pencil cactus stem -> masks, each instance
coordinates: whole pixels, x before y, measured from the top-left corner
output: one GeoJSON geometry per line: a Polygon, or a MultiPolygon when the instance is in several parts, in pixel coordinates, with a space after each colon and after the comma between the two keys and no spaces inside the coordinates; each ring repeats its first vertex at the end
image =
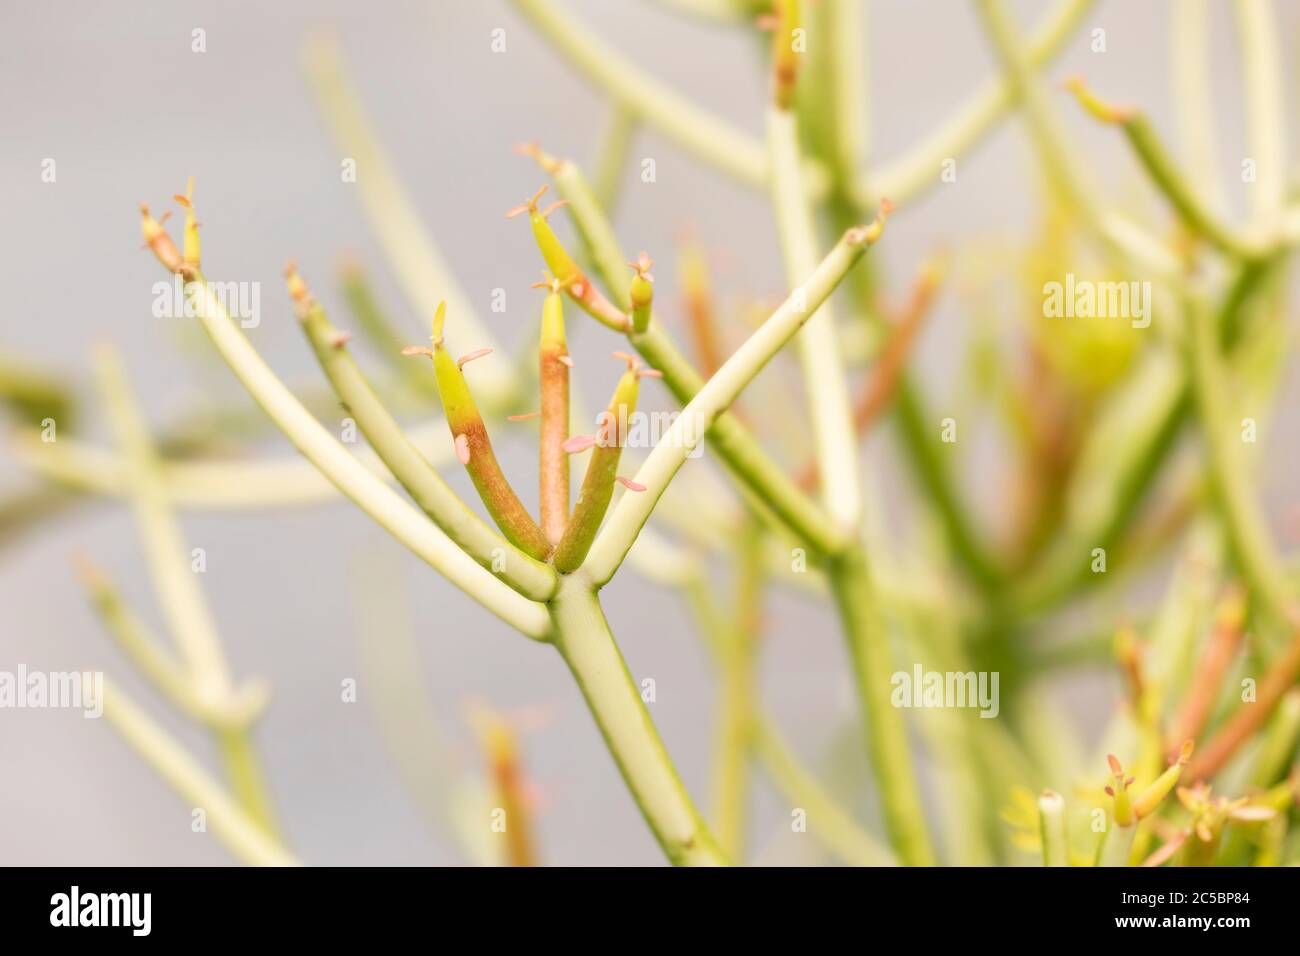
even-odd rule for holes
{"type": "MultiPolygon", "coordinates": [[[[848,540],[811,498],[799,490],[734,415],[725,415],[715,423],[708,436],[713,447],[737,481],[753,489],[770,506],[773,517],[819,555],[841,550],[848,545],[848,540]]],[[[575,223],[601,275],[619,303],[630,302],[631,279],[625,266],[627,257],[580,168],[570,160],[555,160],[554,182],[571,202],[575,223]]],[[[677,347],[651,313],[651,322],[642,334],[629,329],[629,341],[648,363],[663,374],[664,381],[678,402],[686,405],[698,392],[705,381],[677,347]]]]}
{"type": "Polygon", "coordinates": [[[541,405],[540,439],[539,446],[540,514],[542,529],[552,546],[559,544],[568,523],[570,494],[570,474],[569,459],[563,447],[569,436],[570,400],[569,365],[563,361],[567,354],[563,306],[559,283],[556,279],[544,300],[539,353],[539,373],[541,405]]]}
{"type": "Polygon", "coordinates": [[[1193,741],[1187,740],[1182,745],[1175,761],[1133,801],[1133,812],[1137,819],[1142,819],[1154,812],[1160,804],[1176,786],[1186,765],[1190,761],[1193,749],[1193,741]]]}
{"type": "Polygon", "coordinates": [[[588,554],[611,500],[621,453],[627,437],[627,425],[636,408],[639,389],[639,376],[636,368],[630,367],[619,380],[606,411],[602,414],[597,435],[592,443],[593,449],[569,526],[555,550],[554,561],[556,569],[562,573],[570,573],[579,567],[588,554]]]}
{"type": "Polygon", "coordinates": [[[1061,867],[1069,865],[1069,854],[1065,815],[1065,802],[1060,794],[1051,790],[1043,790],[1038,799],[1040,825],[1040,834],[1044,865],[1050,867],[1061,867]]]}
{"type": "Polygon", "coordinates": [[[800,54],[796,42],[796,31],[801,28],[801,0],[775,0],[775,22],[773,26],[773,48],[772,53],[774,102],[779,109],[788,110],[792,107],[798,71],[800,54]]]}
{"type": "Polygon", "coordinates": [[[1112,785],[1106,788],[1108,795],[1112,796],[1114,823],[1120,827],[1130,827],[1135,821],[1132,804],[1128,791],[1129,782],[1125,777],[1123,769],[1117,758],[1112,753],[1107,758],[1113,781],[1112,785]]]}
{"type": "MultiPolygon", "coordinates": [[[[509,211],[507,215],[511,217],[528,211],[535,241],[546,265],[555,279],[577,305],[598,321],[616,331],[624,332],[632,325],[628,316],[601,293],[577,264],[556,235],[545,217],[558,206],[567,203],[567,199],[553,205],[543,212],[538,209],[537,201],[549,187],[545,184],[528,202],[509,211]]],[[[528,155],[541,156],[539,149],[528,155]]]]}
{"type": "Polygon", "coordinates": [[[634,479],[648,489],[644,494],[623,497],[611,515],[609,523],[595,543],[586,562],[593,581],[601,586],[613,576],[665,489],[689,455],[747,385],[785,344],[803,327],[870,245],[871,230],[851,229],[803,283],[725,363],[714,376],[697,391],[638,471],[634,479]]]}
{"type": "Polygon", "coordinates": [[[445,346],[444,333],[446,316],[445,303],[440,303],[432,322],[433,347],[431,354],[440,397],[457,455],[466,468],[480,497],[492,518],[510,543],[534,559],[544,560],[551,549],[546,537],[527,511],[504,474],[496,458],[482,417],[458,363],[445,346]]]}
{"type": "Polygon", "coordinates": [[[1145,116],[1134,108],[1112,106],[1092,93],[1080,78],[1074,77],[1067,86],[1090,115],[1122,129],[1138,159],[1157,188],[1174,208],[1184,225],[1223,252],[1243,260],[1257,259],[1267,254],[1270,248],[1252,237],[1239,234],[1217,217],[1206,205],[1184,176],[1145,116]]]}
{"type": "Polygon", "coordinates": [[[521,595],[543,602],[553,594],[558,582],[553,569],[511,545],[467,506],[434,469],[379,399],[322,308],[311,297],[300,275],[291,266],[285,278],[296,303],[301,325],[331,386],[379,457],[419,507],[459,548],[521,595]]]}

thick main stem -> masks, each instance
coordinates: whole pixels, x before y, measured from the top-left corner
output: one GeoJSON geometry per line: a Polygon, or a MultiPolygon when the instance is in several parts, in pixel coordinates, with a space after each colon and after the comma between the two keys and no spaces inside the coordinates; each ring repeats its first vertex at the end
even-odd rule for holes
{"type": "Polygon", "coordinates": [[[728,865],[728,861],[706,826],[676,772],[610,630],[594,589],[581,573],[564,577],[556,597],[549,604],[555,633],[554,642],[571,671],[638,806],[669,860],[676,865],[728,865]]]}

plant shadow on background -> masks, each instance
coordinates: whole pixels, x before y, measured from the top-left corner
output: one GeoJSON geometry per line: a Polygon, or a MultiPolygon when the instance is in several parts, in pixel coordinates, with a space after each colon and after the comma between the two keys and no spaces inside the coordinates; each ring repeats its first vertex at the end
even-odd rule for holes
{"type": "MultiPolygon", "coordinates": [[[[1249,214],[1234,222],[1211,159],[1206,2],[1179,2],[1172,11],[1182,142],[1177,159],[1138,106],[1117,105],[1081,78],[1052,79],[1050,63],[1082,26],[1090,0],[1062,0],[1026,31],[999,0],[973,0],[980,25],[1001,69],[912,151],[889,163],[868,161],[862,5],[854,0],[672,0],[669,6],[762,37],[769,89],[763,138],[754,138],[642,72],[553,0],[512,0],[538,36],[612,103],[611,117],[591,172],[535,142],[518,148],[545,183],[508,216],[528,220],[541,268],[534,349],[504,355],[449,271],[375,138],[337,48],[325,37],[309,43],[306,70],[409,310],[431,323],[428,342],[408,342],[360,267],[345,267],[338,281],[353,327],[383,358],[364,370],[296,267],[286,269],[286,293],[329,389],[294,393],[260,357],[230,309],[230,284],[204,276],[194,186],[174,198],[183,215],[179,241],[142,206],[144,244],[183,288],[181,309],[262,410],[258,416],[221,415],[152,435],[113,350],[96,353],[98,393],[112,425],[112,448],[68,435],[75,400],[64,382],[0,358],[0,394],[21,426],[11,450],[44,483],[2,502],[5,543],[86,495],[130,501],[168,634],[154,634],[89,555],[77,562],[103,626],[168,704],[213,736],[222,772],[210,771],[113,683],[104,690],[104,714],[147,763],[189,802],[238,859],[258,865],[294,864],[253,738],[271,688],[233,676],[175,512],[294,506],[343,496],[486,611],[561,655],[651,833],[674,865],[749,863],[753,774],[764,772],[826,860],[851,864],[1252,865],[1298,864],[1300,618],[1294,563],[1280,551],[1255,490],[1259,447],[1284,367],[1288,256],[1300,237],[1300,205],[1288,172],[1279,30],[1266,0],[1235,2],[1250,155],[1241,166],[1249,214]],[[610,222],[635,131],[643,126],[771,201],[788,296],[755,320],[719,307],[705,250],[687,240],[676,253],[685,322],[664,322],[649,255],[624,246],[610,222]],[[766,711],[758,687],[765,594],[796,588],[835,609],[852,674],[878,814],[815,775],[766,711]],[[1024,124],[1041,171],[1041,231],[1028,251],[939,250],[916,268],[906,295],[890,294],[868,250],[1004,120],[1024,124]],[[716,737],[707,805],[687,793],[606,620],[599,592],[617,574],[640,574],[681,594],[717,669],[716,737]],[[908,361],[935,299],[954,284],[977,313],[1009,270],[1023,321],[1011,332],[981,321],[970,344],[974,385],[959,419],[936,413],[908,361]],[[1078,108],[1123,139],[1173,220],[1128,212],[1101,193],[1060,127],[1060,111],[1078,108]],[[1008,522],[993,534],[977,524],[959,486],[961,442],[985,414],[1009,435],[1016,473],[1008,522]],[[1124,698],[1088,754],[1047,692],[1047,680],[1101,661],[1123,676],[1124,698]],[[890,534],[863,437],[885,421],[930,534],[890,534]],[[1156,567],[1167,568],[1167,590],[1152,612],[1064,640],[1049,638],[1156,567]],[[583,405],[578,384],[609,377],[569,358],[565,326],[595,320],[622,372],[599,416],[583,405]],[[537,437],[538,514],[530,513],[493,451],[492,438],[533,432],[537,437]],[[771,362],[786,363],[802,378],[802,425],[782,431],[765,409],[788,400],[753,380],[771,362]],[[290,462],[216,454],[254,439],[269,421],[302,453],[290,462]],[[647,381],[665,389],[681,410],[649,439],[637,398],[647,381]],[[355,454],[320,422],[342,408],[369,446],[355,454]],[[439,474],[463,467],[480,501],[471,506],[439,474]],[[437,406],[445,421],[407,430],[398,418],[437,406]],[[922,782],[909,732],[917,734],[930,768],[922,782]],[[704,446],[719,469],[692,461],[704,446]]],[[[486,772],[472,773],[451,756],[419,682],[413,637],[374,572],[358,574],[368,622],[362,648],[382,728],[405,781],[465,861],[484,865],[545,863],[516,718],[479,704],[471,714],[486,772]]]]}

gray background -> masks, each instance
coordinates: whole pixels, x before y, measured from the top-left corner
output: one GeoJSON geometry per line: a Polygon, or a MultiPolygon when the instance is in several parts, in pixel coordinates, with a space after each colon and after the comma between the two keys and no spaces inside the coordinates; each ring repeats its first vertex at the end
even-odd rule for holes
{"type": "MultiPolygon", "coordinates": [[[[376,273],[384,299],[418,339],[424,334],[391,283],[298,65],[305,36],[324,24],[337,30],[363,99],[408,188],[473,300],[506,343],[528,326],[538,261],[526,228],[501,216],[542,181],[510,145],[537,137],[552,151],[590,160],[607,108],[503,2],[345,3],[7,3],[0,17],[5,50],[0,61],[0,289],[5,290],[0,345],[40,359],[89,386],[89,348],[99,339],[119,345],[153,421],[162,426],[196,402],[244,398],[174,323],[149,315],[157,264],[139,249],[137,201],[160,207],[194,175],[204,231],[204,268],[213,278],[261,281],[263,322],[251,338],[273,366],[294,384],[319,378],[283,298],[279,273],[293,256],[327,304],[339,304],[330,278],[341,253],[354,252],[376,273]],[[495,316],[485,308],[492,288],[507,288],[512,310],[495,316]],[[508,53],[489,52],[492,28],[506,28],[508,53]],[[207,53],[190,53],[192,28],[207,30],[207,53]],[[40,162],[56,158],[58,183],[41,183],[40,162]]],[[[267,677],[276,696],[258,737],[291,847],[310,863],[452,863],[449,845],[426,827],[389,764],[369,706],[339,703],[339,680],[359,675],[355,573],[359,561],[396,569],[396,599],[409,601],[436,710],[457,752],[477,761],[463,712],[468,699],[544,715],[525,741],[527,763],[544,795],[542,856],[550,863],[654,864],[661,859],[556,655],[507,631],[343,503],[273,514],[186,515],[185,532],[209,557],[204,579],[236,674],[267,677]]],[[[212,836],[191,834],[188,810],[106,725],[66,711],[0,711],[0,863],[225,863],[231,859],[212,836]]],[[[135,679],[88,609],[67,559],[79,548],[109,567],[137,608],[159,624],[131,516],[119,503],[83,509],[0,555],[0,668],[104,668],[208,762],[206,738],[182,723],[135,679]]],[[[656,158],[657,183],[641,184],[630,169],[616,225],[625,244],[660,257],[660,302],[674,301],[673,239],[688,222],[726,258],[719,282],[730,295],[776,296],[783,283],[766,200],[697,165],[649,129],[638,135],[632,156],[656,158]]],[[[970,8],[958,0],[884,0],[870,4],[874,155],[892,158],[939,122],[995,66],[970,8]]],[[[658,681],[653,715],[690,788],[704,798],[713,725],[712,683],[705,658],[676,598],[628,573],[606,591],[608,612],[634,673],[658,681]]],[[[758,135],[766,87],[747,36],[677,17],[648,2],[570,2],[573,9],[628,57],[758,135]]],[[[959,183],[938,188],[893,223],[878,251],[895,296],[936,243],[1025,236],[1033,218],[1032,167],[1021,128],[1010,122],[960,166],[959,183]]],[[[804,754],[842,779],[858,772],[844,737],[853,709],[837,633],[824,607],[784,593],[768,609],[764,695],[804,754]]],[[[1172,138],[1167,3],[1102,2],[1085,23],[1107,29],[1108,52],[1090,54],[1084,29],[1050,75],[1084,71],[1100,90],[1144,105],[1172,138]]],[[[1215,3],[1213,72],[1225,183],[1239,209],[1230,174],[1242,150],[1239,84],[1230,11],[1215,3]]],[[[1139,177],[1118,136],[1090,124],[1060,98],[1072,141],[1116,197],[1132,194],[1139,177]]],[[[949,293],[925,333],[920,360],[932,396],[949,396],[966,314],[949,293]]],[[[613,377],[609,338],[584,328],[575,347],[588,391],[602,394],[613,377]]],[[[965,488],[989,515],[999,487],[993,446],[973,454],[965,488]]],[[[785,812],[764,790],[755,836],[775,859],[798,860],[801,847],[772,845],[785,812]]],[[[1074,718],[1092,725],[1109,704],[1104,692],[1081,696],[1074,718]]],[[[532,455],[518,447],[508,460],[526,488],[532,455]]],[[[1300,23],[1295,2],[1278,7],[1288,41],[1300,23]]],[[[18,487],[20,471],[0,453],[0,487],[18,487]]],[[[1283,414],[1271,442],[1286,448],[1293,428],[1283,414]]],[[[105,426],[92,412],[84,432],[103,443],[105,426]]],[[[1018,3],[1024,25],[1050,4],[1018,3]]],[[[270,439],[262,451],[283,456],[288,446],[270,439]]],[[[870,447],[893,458],[887,441],[870,447]]]]}

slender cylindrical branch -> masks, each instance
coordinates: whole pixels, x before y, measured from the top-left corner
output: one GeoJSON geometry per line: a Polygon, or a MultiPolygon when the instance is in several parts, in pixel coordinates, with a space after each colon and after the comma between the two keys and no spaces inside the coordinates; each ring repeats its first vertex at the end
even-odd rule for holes
{"type": "Polygon", "coordinates": [[[1043,790],[1039,797],[1038,804],[1040,827],[1040,835],[1044,865],[1050,867],[1070,866],[1065,814],[1065,801],[1059,793],[1051,790],[1043,790]]]}
{"type": "Polygon", "coordinates": [[[773,101],[778,109],[787,110],[792,107],[801,51],[801,0],[775,0],[774,7],[772,49],[773,101]]]}
{"type": "Polygon", "coordinates": [[[592,586],[580,573],[562,579],[559,592],[549,606],[554,621],[555,645],[571,670],[612,755],[642,813],[669,860],[676,865],[727,865],[727,859],[709,830],[679,778],[610,630],[592,586]]]}
{"type": "Polygon", "coordinates": [[[611,500],[622,450],[626,440],[630,420],[636,409],[641,371],[634,360],[629,359],[628,369],[620,378],[607,409],[601,414],[596,437],[579,443],[576,439],[566,447],[575,451],[592,446],[592,452],[569,526],[555,551],[554,560],[556,569],[563,573],[570,573],[581,565],[591,547],[611,500]]]}
{"type": "Polygon", "coordinates": [[[339,283],[349,313],[357,325],[359,333],[367,340],[385,363],[401,378],[402,382],[423,395],[436,394],[436,387],[430,368],[402,360],[400,353],[410,340],[391,320],[388,312],[382,305],[368,276],[359,262],[348,258],[339,267],[339,283]]]}
{"type": "MultiPolygon", "coordinates": [[[[318,421],[271,370],[230,315],[220,297],[199,271],[185,287],[195,314],[219,354],[259,406],[311,464],[338,489],[405,546],[480,603],[522,633],[536,640],[548,639],[551,625],[546,609],[516,592],[474,561],[433,523],[421,520],[419,513],[351,454],[318,421]]],[[[164,253],[158,256],[167,265],[164,253]]]]}
{"type": "MultiPolygon", "coordinates": [[[[797,343],[818,465],[821,474],[825,509],[846,529],[856,528],[862,513],[862,495],[848,386],[833,312],[829,304],[809,320],[797,343]]],[[[797,121],[794,112],[777,106],[768,109],[768,132],[769,157],[772,169],[772,196],[788,285],[793,288],[812,272],[818,260],[818,241],[814,212],[805,195],[801,177],[797,121]]],[[[881,219],[892,207],[887,201],[881,200],[881,219]]]]}
{"type": "Polygon", "coordinates": [[[528,202],[515,207],[507,212],[507,217],[513,217],[524,213],[528,214],[534,237],[543,258],[552,274],[576,304],[594,318],[616,331],[626,331],[630,325],[629,317],[601,293],[573,259],[550,227],[547,217],[556,209],[565,204],[564,199],[542,210],[538,208],[538,201],[549,187],[544,184],[528,202]]]}
{"type": "MultiPolygon", "coordinates": [[[[726,414],[714,422],[707,435],[713,450],[735,479],[763,501],[767,513],[808,547],[814,558],[846,549],[850,541],[828,515],[776,464],[734,414],[726,414]]],[[[619,303],[630,302],[632,280],[623,264],[628,260],[579,166],[569,160],[556,158],[531,145],[526,150],[551,176],[566,199],[570,201],[575,224],[602,277],[619,303]]],[[[653,316],[644,332],[629,331],[629,342],[650,366],[661,372],[669,390],[683,406],[692,400],[703,386],[705,380],[678,348],[665,329],[653,316]]]]}
{"type": "Polygon", "coordinates": [[[1148,175],[1174,208],[1186,226],[1224,252],[1245,259],[1257,258],[1267,253],[1267,247],[1251,238],[1243,236],[1221,221],[1201,200],[1166,149],[1150,122],[1144,115],[1132,107],[1115,105],[1102,99],[1089,89],[1081,77],[1075,77],[1067,82],[1067,88],[1074,92],[1082,107],[1099,121],[1120,127],[1148,175]]]}
{"type": "Polygon", "coordinates": [[[244,809],[229,794],[197,761],[115,685],[106,681],[103,690],[104,714],[126,741],[186,802],[186,806],[204,807],[213,833],[242,861],[257,866],[298,866],[298,861],[244,809]]]}
{"type": "Polygon", "coordinates": [[[1188,739],[1182,743],[1178,753],[1165,770],[1132,801],[1133,815],[1139,820],[1149,816],[1174,789],[1191,757],[1194,745],[1192,740],[1188,739]]]}
{"type": "MultiPolygon", "coordinates": [[[[945,262],[940,258],[927,263],[914,283],[906,306],[890,327],[869,374],[862,382],[852,401],[853,428],[860,440],[879,419],[898,389],[915,341],[925,318],[929,313],[945,272],[945,262]]],[[[800,488],[811,489],[816,487],[819,478],[815,457],[797,474],[800,488]]]]}
{"type": "Polygon", "coordinates": [[[559,280],[552,280],[544,302],[539,347],[540,418],[539,465],[541,527],[552,546],[559,544],[568,523],[570,496],[570,479],[569,456],[563,447],[569,436],[569,373],[572,362],[568,354],[564,325],[563,304],[559,280]]]}
{"type": "Polygon", "coordinates": [[[407,349],[409,354],[427,354],[432,359],[442,404],[458,457],[468,472],[488,512],[510,542],[534,558],[544,559],[551,549],[544,534],[529,514],[502,471],[494,453],[484,422],[463,374],[462,365],[470,356],[459,361],[450,354],[444,343],[445,302],[438,306],[433,323],[433,350],[415,346],[407,349]]]}
{"type": "Polygon", "coordinates": [[[805,324],[883,230],[883,218],[869,225],[850,229],[812,273],[696,394],[647,458],[634,480],[647,489],[646,493],[623,497],[612,513],[610,521],[596,541],[586,562],[597,585],[606,583],[615,572],[670,481],[694,449],[752,379],[805,324]]]}
{"type": "Polygon", "coordinates": [[[418,505],[460,548],[523,595],[540,602],[549,598],[557,584],[553,569],[506,541],[475,514],[447,484],[417,448],[372,389],[347,347],[348,336],[332,324],[317,300],[310,295],[300,275],[291,265],[287,277],[300,322],[321,366],[339,398],[377,454],[418,505]]]}

